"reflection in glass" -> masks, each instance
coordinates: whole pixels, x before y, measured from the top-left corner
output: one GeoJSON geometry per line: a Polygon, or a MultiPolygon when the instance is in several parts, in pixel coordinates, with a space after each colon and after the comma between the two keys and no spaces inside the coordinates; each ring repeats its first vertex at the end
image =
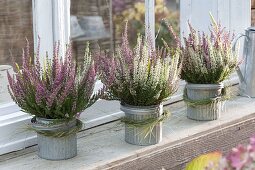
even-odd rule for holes
{"type": "Polygon", "coordinates": [[[5,64],[12,64],[12,57],[16,62],[20,63],[21,59],[22,49],[25,45],[26,38],[28,39],[31,45],[31,52],[33,49],[33,39],[32,16],[32,0],[5,0],[0,2],[0,33],[1,31],[0,38],[0,65],[5,64]]]}
{"type": "MultiPolygon", "coordinates": [[[[136,36],[138,33],[145,34],[144,24],[145,16],[145,7],[144,0],[138,0],[128,1],[127,3],[123,3],[127,1],[113,0],[113,9],[116,10],[113,16],[115,29],[115,35],[120,36],[123,25],[123,21],[129,20],[129,24],[129,37],[132,45],[134,46],[136,42],[136,36]]],[[[178,3],[174,0],[155,0],[155,24],[156,46],[163,47],[162,38],[171,44],[173,44],[173,37],[169,32],[167,26],[164,21],[165,20],[170,24],[171,24],[176,32],[179,33],[179,12],[178,3]]]]}
{"type": "Polygon", "coordinates": [[[0,104],[11,102],[12,100],[8,92],[8,85],[7,70],[10,74],[14,74],[14,72],[12,66],[8,65],[0,65],[0,104]]]}
{"type": "MultiPolygon", "coordinates": [[[[111,51],[118,47],[121,40],[121,35],[126,21],[129,20],[129,38],[132,46],[134,46],[136,42],[136,38],[138,33],[144,34],[145,8],[144,0],[72,0],[71,3],[71,30],[72,40],[74,47],[74,54],[78,62],[80,63],[84,52],[84,48],[87,42],[90,41],[92,50],[100,48],[102,50],[111,51]]],[[[179,33],[179,0],[155,0],[156,34],[157,37],[156,42],[157,46],[163,47],[162,38],[164,38],[170,45],[174,44],[173,37],[169,32],[164,20],[171,24],[176,32],[179,33]]]]}
{"type": "Polygon", "coordinates": [[[22,60],[22,49],[26,44],[26,38],[30,42],[31,46],[30,51],[31,53],[33,49],[33,34],[32,11],[32,0],[2,0],[0,3],[0,62],[0,105],[8,102],[12,101],[8,93],[7,87],[8,83],[7,78],[7,73],[6,75],[7,69],[10,73],[14,73],[12,68],[16,68],[13,65],[13,61],[17,62],[17,63],[21,64],[22,60]]]}
{"type": "Polygon", "coordinates": [[[76,55],[76,60],[81,64],[84,53],[84,49],[88,40],[90,43],[91,50],[100,48],[108,51],[113,50],[114,44],[113,38],[112,19],[112,0],[71,0],[71,38],[73,45],[73,52],[75,57],[76,55]]]}

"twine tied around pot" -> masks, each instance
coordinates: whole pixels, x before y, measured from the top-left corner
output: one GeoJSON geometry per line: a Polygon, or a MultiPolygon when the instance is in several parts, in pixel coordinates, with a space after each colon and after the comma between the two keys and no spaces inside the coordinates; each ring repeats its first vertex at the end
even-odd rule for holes
{"type": "Polygon", "coordinates": [[[221,94],[222,95],[211,98],[204,99],[198,100],[193,100],[188,98],[187,92],[187,88],[184,89],[183,98],[183,99],[187,105],[194,107],[197,106],[212,104],[216,104],[214,103],[225,101],[230,99],[231,97],[229,87],[224,87],[222,90],[221,94]]]}
{"type": "Polygon", "coordinates": [[[32,126],[34,125],[30,125],[29,128],[31,130],[35,131],[35,132],[45,136],[57,138],[59,138],[71,135],[71,134],[75,134],[81,130],[83,125],[82,121],[78,119],[76,119],[76,126],[73,127],[65,130],[55,131],[38,129],[34,127],[32,126]]]}
{"type": "Polygon", "coordinates": [[[162,115],[161,115],[158,117],[152,117],[142,120],[135,120],[131,118],[126,117],[121,118],[121,122],[130,127],[139,128],[140,128],[144,129],[143,133],[145,138],[149,135],[155,126],[161,122],[165,121],[166,120],[171,116],[171,112],[169,111],[164,110],[162,115]]]}

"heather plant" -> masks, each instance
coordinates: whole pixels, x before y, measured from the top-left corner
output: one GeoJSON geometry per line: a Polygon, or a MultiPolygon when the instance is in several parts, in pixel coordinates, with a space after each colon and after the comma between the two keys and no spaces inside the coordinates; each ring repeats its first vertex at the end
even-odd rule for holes
{"type": "Polygon", "coordinates": [[[216,84],[221,82],[230,76],[231,73],[237,68],[238,64],[238,51],[232,51],[232,44],[234,36],[228,31],[221,27],[212,17],[212,22],[210,31],[210,35],[207,35],[203,32],[196,31],[189,23],[190,32],[187,38],[184,38],[184,46],[182,49],[182,53],[183,63],[184,67],[182,68],[181,77],[183,79],[190,83],[201,84],[216,84]]]}
{"type": "Polygon", "coordinates": [[[97,66],[99,67],[99,76],[108,89],[107,93],[108,95],[108,99],[115,99],[120,100],[122,104],[126,104],[136,106],[144,106],[157,105],[176,91],[181,67],[180,60],[180,50],[173,50],[168,47],[155,50],[150,43],[151,41],[139,35],[138,35],[136,47],[132,49],[130,46],[128,39],[127,27],[126,25],[122,38],[121,46],[116,50],[115,54],[111,54],[103,52],[96,53],[97,66]]]}
{"type": "Polygon", "coordinates": [[[55,45],[53,53],[53,59],[51,60],[47,56],[43,67],[39,61],[39,47],[33,58],[29,55],[29,44],[28,41],[25,51],[23,49],[22,62],[22,67],[17,64],[17,74],[12,77],[8,72],[9,88],[9,92],[12,98],[23,111],[35,116],[38,117],[50,119],[72,119],[85,109],[93,104],[98,98],[102,91],[101,91],[93,95],[93,90],[96,79],[96,71],[88,46],[86,49],[83,68],[77,67],[75,62],[72,61],[72,56],[71,45],[69,44],[63,58],[59,54],[59,43],[55,45]]]}

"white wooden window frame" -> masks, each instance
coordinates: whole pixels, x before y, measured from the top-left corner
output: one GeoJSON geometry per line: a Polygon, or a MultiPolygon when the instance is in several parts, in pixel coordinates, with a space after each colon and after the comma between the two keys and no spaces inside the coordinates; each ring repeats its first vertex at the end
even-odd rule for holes
{"type": "MultiPolygon", "coordinates": [[[[41,37],[40,48],[41,57],[48,51],[50,57],[53,50],[54,42],[58,41],[62,44],[65,44],[69,42],[70,30],[70,0],[32,0],[33,16],[33,22],[34,38],[35,50],[37,47],[38,35],[41,37]]],[[[36,135],[32,132],[22,132],[20,133],[18,129],[26,128],[26,123],[30,122],[31,117],[26,113],[22,112],[19,107],[15,105],[16,104],[12,102],[0,105],[0,130],[1,134],[0,145],[0,155],[6,153],[24,148],[36,144],[36,135]]],[[[192,5],[194,5],[194,1],[198,2],[198,0],[181,0],[180,4],[181,10],[181,32],[186,31],[187,27],[186,24],[189,19],[192,23],[192,18],[187,12],[191,12],[192,5]]],[[[149,29],[151,36],[155,36],[155,24],[154,5],[154,1],[150,0],[145,0],[146,11],[145,18],[146,27],[149,29]]],[[[86,128],[90,128],[105,123],[115,120],[124,115],[121,111],[119,111],[108,115],[89,120],[86,123],[86,128]]],[[[185,82],[181,80],[180,87],[180,92],[175,95],[168,101],[164,104],[170,104],[174,102],[182,100],[182,90],[185,86],[185,82]]],[[[238,83],[238,79],[235,75],[230,81],[232,85],[238,83]]],[[[239,29],[243,29],[243,26],[249,26],[251,22],[245,21],[244,25],[239,29]]],[[[59,52],[63,53],[66,50],[64,45],[59,52]]],[[[217,12],[216,8],[217,18],[221,15],[224,16],[221,12],[217,12]]],[[[100,82],[97,82],[96,89],[100,87],[100,82]]],[[[238,13],[232,13],[234,15],[238,17],[238,13]]],[[[224,0],[226,8],[226,2],[231,0],[224,0]]],[[[218,3],[223,1],[217,0],[218,3]]],[[[40,62],[43,62],[43,57],[40,62]]],[[[224,5],[219,7],[223,8],[224,5]]]]}
{"type": "MultiPolygon", "coordinates": [[[[33,21],[34,43],[34,47],[36,50],[38,41],[38,36],[40,36],[40,52],[41,56],[45,56],[47,50],[49,54],[49,57],[52,56],[53,48],[55,42],[59,41],[63,45],[60,49],[60,53],[63,54],[65,50],[65,44],[69,43],[70,27],[70,0],[32,0],[33,21]]],[[[19,107],[12,102],[0,105],[0,130],[1,134],[0,145],[0,155],[6,153],[17,150],[36,144],[36,137],[35,133],[27,130],[26,124],[30,122],[31,117],[26,113],[22,112],[19,107]]],[[[40,62],[44,62],[44,58],[41,58],[40,62]]]]}

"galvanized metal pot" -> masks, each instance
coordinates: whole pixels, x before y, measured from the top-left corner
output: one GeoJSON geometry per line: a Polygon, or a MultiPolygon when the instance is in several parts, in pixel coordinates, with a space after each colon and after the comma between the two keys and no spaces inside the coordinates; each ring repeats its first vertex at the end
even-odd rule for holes
{"type": "MultiPolygon", "coordinates": [[[[146,135],[146,132],[148,132],[148,125],[147,127],[141,126],[143,127],[136,127],[131,125],[125,124],[125,141],[130,144],[144,146],[153,145],[159,143],[162,139],[162,122],[161,122],[154,125],[156,126],[151,126],[151,130],[146,135]]],[[[121,104],[120,110],[121,109],[125,114],[126,118],[136,121],[141,121],[145,120],[149,118],[156,118],[160,117],[163,113],[163,108],[162,104],[159,105],[142,107],[138,106],[132,106],[124,104],[121,104]]]]}
{"type": "MultiPolygon", "coordinates": [[[[194,120],[199,120],[204,121],[215,120],[219,118],[221,114],[222,108],[222,101],[217,101],[219,102],[214,102],[209,104],[203,105],[187,105],[187,117],[194,120]]],[[[222,93],[222,90],[224,86],[222,83],[218,84],[194,84],[188,83],[186,86],[188,99],[195,101],[198,100],[210,99],[211,98],[220,97],[222,93]]]]}
{"type": "MultiPolygon", "coordinates": [[[[38,156],[44,159],[51,160],[63,160],[75,157],[77,154],[77,140],[76,133],[61,137],[57,137],[47,136],[40,133],[37,133],[38,149],[38,156]]],[[[76,119],[70,120],[72,121],[67,122],[63,120],[36,118],[36,123],[33,123],[33,128],[34,128],[39,131],[58,132],[63,132],[67,131],[67,130],[75,127],[77,123],[76,119]]]]}

